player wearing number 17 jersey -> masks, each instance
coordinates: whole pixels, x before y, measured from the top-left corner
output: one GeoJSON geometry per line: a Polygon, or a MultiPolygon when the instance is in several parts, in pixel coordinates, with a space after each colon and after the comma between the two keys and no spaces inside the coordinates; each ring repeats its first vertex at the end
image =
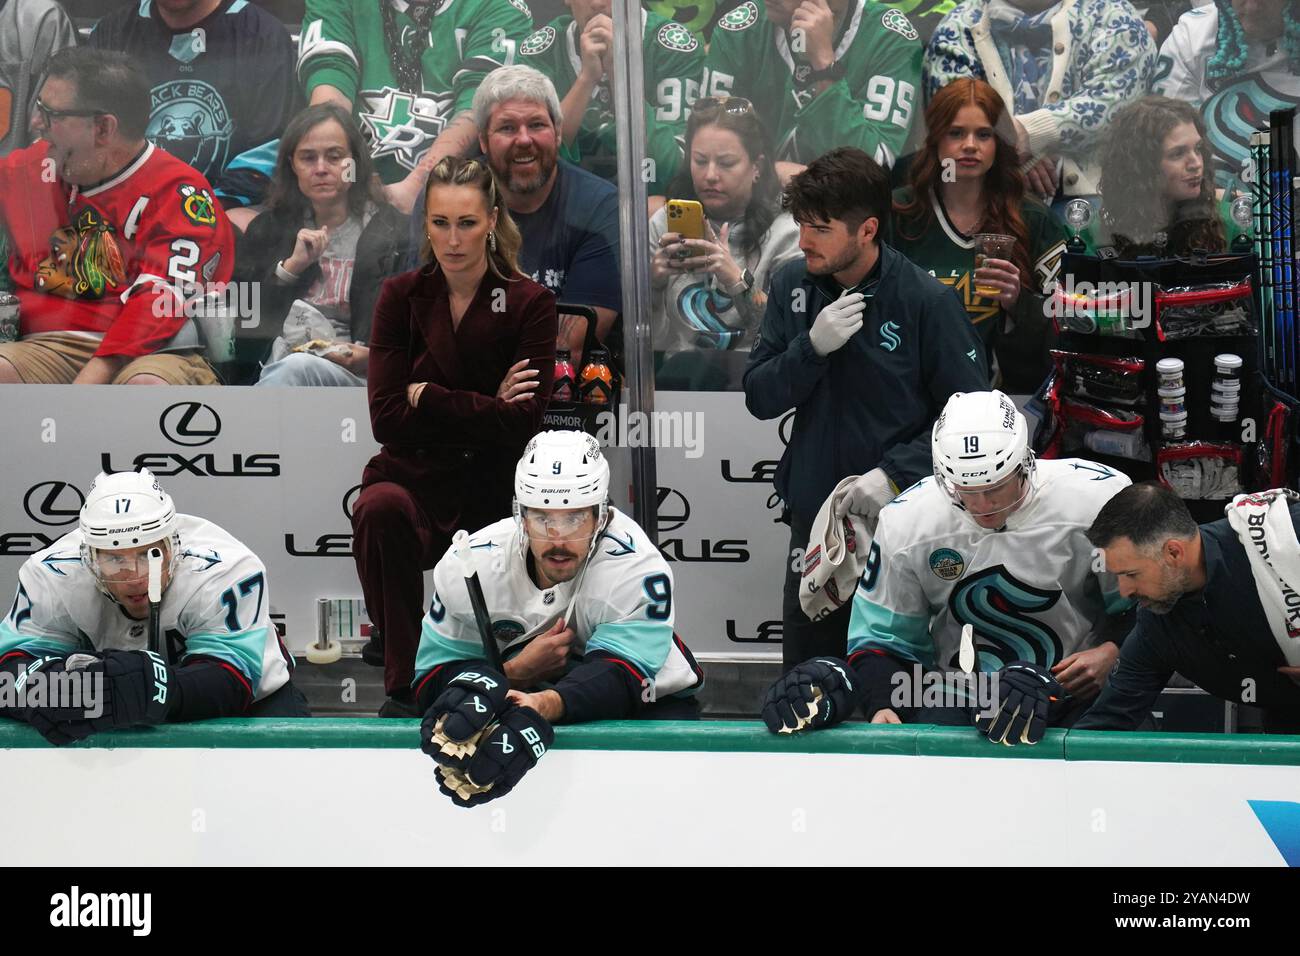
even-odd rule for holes
{"type": "Polygon", "coordinates": [[[700,90],[700,97],[738,96],[749,99],[773,132],[778,161],[804,164],[838,146],[858,147],[888,169],[903,149],[914,116],[921,110],[922,49],[917,32],[903,13],[873,0],[747,0],[718,20],[711,40],[700,90]]]}
{"type": "Polygon", "coordinates": [[[68,682],[83,672],[101,685],[98,704],[75,710],[64,702],[0,693],[0,714],[32,724],[57,745],[101,731],[143,725],[229,716],[308,716],[307,702],[289,680],[293,662],[270,619],[270,601],[264,565],[254,553],[214,523],[177,512],[170,497],[147,470],[99,475],[91,486],[77,528],[26,561],[19,571],[16,595],[0,625],[0,690],[19,682],[30,687],[68,682]],[[148,552],[156,547],[162,553],[158,651],[149,652],[148,552]]]}
{"type": "Polygon", "coordinates": [[[1026,420],[1002,392],[956,393],[934,425],[932,444],[934,475],[917,482],[880,510],[878,524],[853,601],[846,662],[832,659],[807,661],[771,689],[764,715],[771,729],[803,729],[801,702],[813,702],[799,687],[819,687],[832,701],[818,707],[812,727],[843,719],[858,703],[873,722],[972,723],[971,705],[994,710],[1001,699],[971,701],[956,678],[968,668],[998,674],[998,694],[1042,688],[1044,705],[1056,704],[1054,723],[1065,723],[1098,693],[1118,655],[1117,641],[1130,621],[1112,575],[1099,574],[1086,531],[1103,505],[1131,481],[1105,465],[1077,459],[1036,461],[1028,445],[1026,420]],[[974,659],[962,662],[963,626],[972,627],[974,659]],[[927,685],[937,688],[930,698],[915,696],[927,685]]]}

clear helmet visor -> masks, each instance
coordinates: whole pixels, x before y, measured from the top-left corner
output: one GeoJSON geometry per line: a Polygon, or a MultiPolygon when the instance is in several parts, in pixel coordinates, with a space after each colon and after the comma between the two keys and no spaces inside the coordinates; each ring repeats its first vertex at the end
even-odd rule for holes
{"type": "Polygon", "coordinates": [[[1033,490],[1032,465],[1028,468],[1020,466],[1009,476],[994,484],[972,488],[955,487],[944,475],[936,473],[936,478],[954,503],[982,524],[997,517],[999,526],[1026,502],[1033,490]]]}
{"type": "Polygon", "coordinates": [[[166,589],[171,579],[179,553],[176,536],[147,545],[126,549],[113,549],[99,548],[83,543],[81,553],[83,563],[91,573],[101,588],[120,600],[124,589],[134,588],[147,589],[149,569],[149,552],[158,547],[162,552],[162,589],[166,589]]]}
{"type": "Polygon", "coordinates": [[[520,516],[524,533],[532,541],[569,541],[586,538],[594,534],[599,522],[598,509],[594,507],[562,510],[540,509],[520,506],[520,516]]]}

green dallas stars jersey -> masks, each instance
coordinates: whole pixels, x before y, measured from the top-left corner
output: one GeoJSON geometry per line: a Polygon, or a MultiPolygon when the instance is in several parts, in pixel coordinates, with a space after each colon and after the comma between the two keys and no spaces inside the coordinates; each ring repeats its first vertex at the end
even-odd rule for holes
{"type": "Polygon", "coordinates": [[[497,67],[513,63],[517,45],[532,29],[531,16],[524,0],[447,0],[437,9],[423,42],[414,35],[417,29],[403,0],[307,0],[297,65],[298,77],[309,99],[314,88],[327,83],[353,100],[355,115],[370,145],[377,170],[385,184],[401,180],[415,167],[427,149],[455,116],[470,108],[474,92],[486,74],[497,67]],[[406,44],[428,43],[421,57],[422,90],[402,90],[385,40],[383,1],[392,5],[393,22],[406,44]]]}
{"type": "Polygon", "coordinates": [[[915,113],[921,112],[921,75],[922,49],[917,32],[903,13],[872,0],[854,0],[835,43],[836,61],[846,72],[821,94],[800,86],[794,77],[807,73],[807,64],[797,62],[786,33],[768,20],[760,0],[749,0],[718,20],[706,60],[700,96],[736,95],[749,99],[764,118],[777,141],[776,159],[805,163],[837,146],[860,147],[883,165],[890,167],[902,149],[915,113]]]}
{"type": "MultiPolygon", "coordinates": [[[[991,369],[995,355],[1004,386],[1011,391],[1032,390],[1047,372],[1044,337],[1049,325],[1043,305],[1045,294],[1055,285],[1067,236],[1064,227],[1040,201],[1024,199],[1020,211],[1028,231],[1032,287],[1025,287],[1013,311],[1010,330],[1001,327],[1002,310],[997,300],[977,293],[975,278],[975,240],[959,232],[950,222],[941,204],[932,199],[933,214],[926,229],[917,234],[916,225],[901,220],[896,212],[891,218],[889,244],[948,286],[954,287],[988,351],[991,369]]],[[[908,205],[912,197],[909,186],[894,190],[894,204],[908,205]]]]}
{"type": "MultiPolygon", "coordinates": [[[[645,99],[646,154],[654,162],[648,182],[649,195],[662,195],[681,165],[684,133],[689,104],[696,98],[704,51],[697,37],[680,24],[642,10],[642,40],[645,99]]],[[[572,87],[581,68],[578,25],[571,16],[563,15],[535,32],[519,47],[520,62],[535,67],[550,78],[562,100],[572,87]]],[[[564,148],[566,157],[608,180],[616,179],[616,127],[608,82],[599,85],[590,99],[577,140],[564,148]]]]}

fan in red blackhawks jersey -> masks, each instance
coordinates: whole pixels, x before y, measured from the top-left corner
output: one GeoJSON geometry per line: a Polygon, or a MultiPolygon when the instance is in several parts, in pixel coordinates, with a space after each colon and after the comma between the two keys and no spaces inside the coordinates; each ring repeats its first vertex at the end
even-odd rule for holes
{"type": "Polygon", "coordinates": [[[748,0],[718,20],[706,58],[700,97],[737,96],[749,99],[774,133],[779,171],[785,179],[816,157],[838,146],[858,147],[887,168],[894,163],[906,141],[914,115],[921,107],[922,49],[917,32],[904,13],[872,0],[748,0]]]}
{"type": "Polygon", "coordinates": [[[0,382],[56,383],[213,384],[217,378],[202,357],[196,322],[186,316],[186,300],[231,277],[233,233],[204,176],[146,140],[144,135],[149,113],[149,88],[141,71],[123,54],[80,48],[62,51],[51,58],[33,126],[42,141],[0,159],[0,224],[9,234],[9,270],[20,305],[20,341],[0,344],[0,382]]]}
{"type": "Polygon", "coordinates": [[[514,62],[517,46],[532,30],[532,18],[525,0],[307,0],[299,47],[297,73],[312,105],[329,100],[355,111],[359,124],[370,143],[376,170],[385,183],[401,186],[388,189],[388,200],[404,212],[411,212],[431,166],[446,155],[466,155],[477,148],[477,130],[468,112],[475,91],[488,71],[514,62]]]}

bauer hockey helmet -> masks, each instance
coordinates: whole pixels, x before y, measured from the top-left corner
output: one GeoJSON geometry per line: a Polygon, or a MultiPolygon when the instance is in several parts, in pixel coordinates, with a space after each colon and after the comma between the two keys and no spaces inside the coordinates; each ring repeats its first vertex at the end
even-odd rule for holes
{"type": "MultiPolygon", "coordinates": [[[[167,573],[165,580],[170,580],[180,553],[180,545],[177,514],[172,500],[149,471],[143,469],[138,472],[101,473],[93,481],[79,516],[79,527],[82,534],[81,555],[83,563],[91,572],[102,590],[110,594],[105,585],[105,578],[132,574],[134,569],[125,566],[116,553],[161,543],[167,573]]],[[[144,562],[142,557],[136,570],[143,574],[144,562]]]]}
{"type": "Polygon", "coordinates": [[[608,464],[595,438],[583,432],[571,431],[544,431],[530,439],[516,468],[514,488],[515,494],[513,511],[525,549],[527,535],[522,523],[525,509],[545,510],[596,509],[597,529],[602,528],[606,519],[610,474],[608,464]]]}

